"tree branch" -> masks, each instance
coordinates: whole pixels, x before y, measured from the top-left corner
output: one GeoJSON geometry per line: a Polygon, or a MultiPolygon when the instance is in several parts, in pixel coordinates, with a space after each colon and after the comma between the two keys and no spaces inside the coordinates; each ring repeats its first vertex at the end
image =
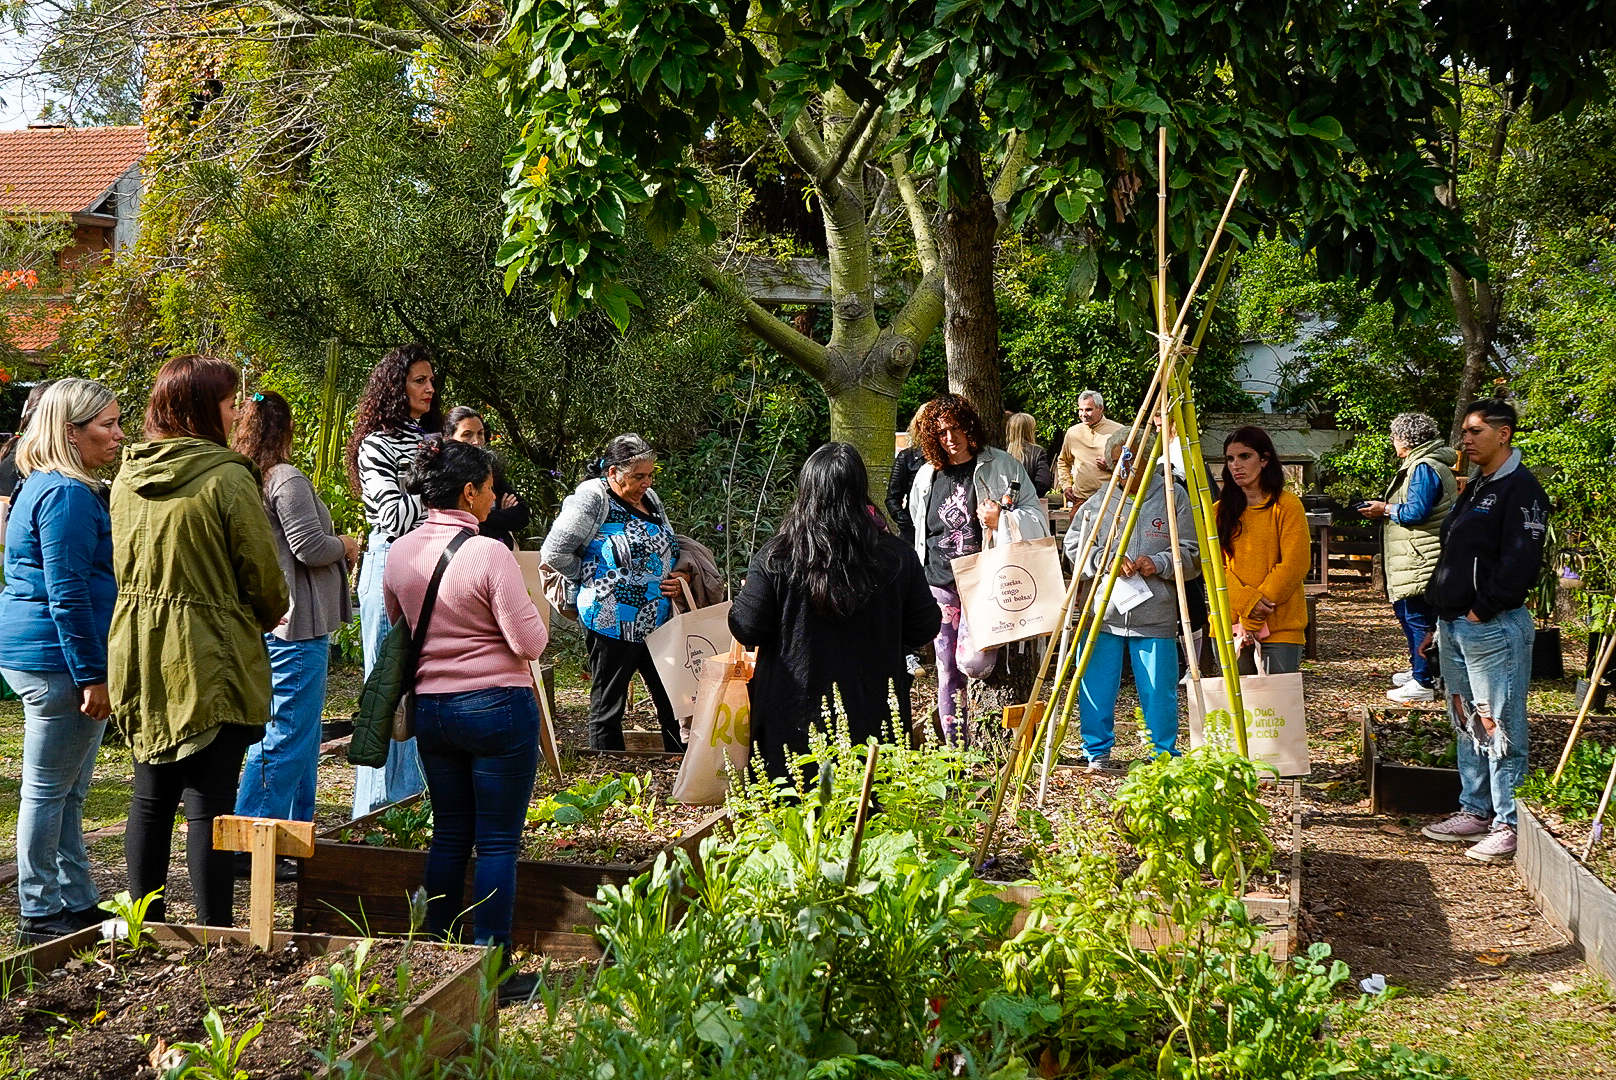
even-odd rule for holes
{"type": "Polygon", "coordinates": [[[918,259],[924,274],[930,278],[940,267],[939,251],[934,228],[912,176],[908,170],[907,156],[900,153],[892,156],[893,176],[906,211],[915,237],[918,259]]]}
{"type": "Polygon", "coordinates": [[[471,42],[454,33],[447,25],[447,17],[427,0],[402,0],[405,6],[427,27],[430,32],[475,69],[480,69],[488,58],[488,52],[480,44],[471,42]]]}
{"type": "Polygon", "coordinates": [[[823,385],[830,377],[829,351],[823,344],[814,341],[779,319],[748,296],[735,278],[709,263],[696,271],[703,285],[740,309],[743,321],[752,332],[772,346],[790,361],[823,385]]]}
{"type": "Polygon", "coordinates": [[[877,127],[885,107],[866,100],[860,106],[844,131],[834,151],[815,178],[817,186],[828,186],[835,181],[851,160],[854,168],[859,167],[864,153],[868,152],[867,135],[877,127]],[[857,147],[862,153],[854,155],[857,147]]]}

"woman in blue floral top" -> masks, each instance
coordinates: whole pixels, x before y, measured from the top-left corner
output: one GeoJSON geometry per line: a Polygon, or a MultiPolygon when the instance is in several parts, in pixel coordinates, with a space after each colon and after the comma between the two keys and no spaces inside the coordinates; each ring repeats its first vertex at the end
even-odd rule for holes
{"type": "Polygon", "coordinates": [[[679,555],[678,541],[652,486],[657,455],[639,435],[627,434],[614,438],[590,470],[591,476],[564,500],[561,512],[543,544],[542,559],[576,586],[579,621],[585,630],[591,681],[589,720],[590,747],[602,750],[623,750],[622,722],[631,678],[638,671],[648,688],[656,708],[666,750],[679,752],[684,749],[671,703],[655,669],[644,639],[671,616],[670,597],[680,594],[678,576],[671,571],[679,555]]]}

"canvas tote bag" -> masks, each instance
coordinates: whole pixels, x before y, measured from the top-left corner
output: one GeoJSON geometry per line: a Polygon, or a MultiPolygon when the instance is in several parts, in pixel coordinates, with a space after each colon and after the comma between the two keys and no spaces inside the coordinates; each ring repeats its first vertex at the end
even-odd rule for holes
{"type": "Polygon", "coordinates": [[[721,805],[726,798],[729,772],[746,769],[751,753],[749,683],[757,657],[734,642],[727,652],[710,658],[700,666],[699,687],[686,751],[672,791],[673,800],[688,805],[721,805]]]}
{"type": "Polygon", "coordinates": [[[671,702],[675,717],[682,720],[693,715],[696,708],[699,673],[703,662],[707,657],[727,653],[734,642],[728,626],[728,617],[732,604],[726,601],[703,608],[696,608],[688,583],[679,579],[689,611],[675,615],[645,638],[658,675],[671,702]]]}
{"type": "MultiPolygon", "coordinates": [[[[1273,766],[1282,777],[1307,775],[1310,771],[1303,678],[1302,673],[1266,674],[1239,676],[1239,685],[1246,720],[1248,755],[1253,760],[1273,766]]],[[[1189,700],[1190,747],[1212,745],[1234,753],[1237,746],[1232,725],[1216,725],[1209,733],[1193,688],[1186,679],[1185,687],[1189,700]]],[[[1207,712],[1230,711],[1230,704],[1222,676],[1202,678],[1201,691],[1207,712]]],[[[1253,654],[1259,671],[1267,672],[1259,641],[1253,654]]]]}
{"type": "Polygon", "coordinates": [[[979,553],[950,560],[973,648],[983,649],[1058,631],[1065,597],[1065,585],[1061,569],[1058,540],[1053,535],[1030,540],[1021,539],[1014,517],[1010,518],[1011,543],[992,547],[992,533],[984,529],[984,540],[989,546],[979,553]]]}

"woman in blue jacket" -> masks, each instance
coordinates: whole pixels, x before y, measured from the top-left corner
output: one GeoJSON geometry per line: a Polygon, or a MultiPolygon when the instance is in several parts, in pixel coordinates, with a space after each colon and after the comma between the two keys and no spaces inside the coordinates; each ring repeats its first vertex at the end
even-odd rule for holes
{"type": "Polygon", "coordinates": [[[92,474],[115,460],[123,440],[118,403],[110,390],[91,380],[68,378],[54,383],[44,395],[16,454],[22,484],[14,496],[6,528],[5,586],[0,595],[0,672],[23,699],[25,727],[17,842],[20,937],[25,945],[74,932],[102,919],[82,837],[82,810],[110,708],[107,687],[107,639],[116,590],[113,574],[110,517],[103,499],[105,485],[92,474]]]}

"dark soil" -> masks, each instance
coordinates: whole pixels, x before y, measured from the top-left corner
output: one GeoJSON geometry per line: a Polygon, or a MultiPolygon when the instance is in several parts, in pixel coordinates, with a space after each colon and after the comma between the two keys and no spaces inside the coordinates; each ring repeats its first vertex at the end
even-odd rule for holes
{"type": "MultiPolygon", "coordinates": [[[[1400,764],[1447,768],[1455,768],[1456,741],[1454,730],[1445,710],[1437,705],[1421,708],[1370,709],[1381,760],[1400,764]]],[[[1558,716],[1550,717],[1539,714],[1530,716],[1529,769],[1555,768],[1573,722],[1558,716]]],[[[1616,722],[1609,718],[1594,717],[1585,721],[1579,734],[1579,741],[1586,739],[1608,744],[1616,741],[1616,722]]]]}
{"type": "MultiPolygon", "coordinates": [[[[1556,810],[1533,806],[1533,812],[1548,833],[1580,860],[1587,845],[1592,823],[1591,816],[1569,817],[1556,810]]],[[[1607,811],[1599,836],[1584,865],[1612,888],[1616,888],[1616,848],[1612,844],[1612,815],[1607,811]]]]}
{"type": "MultiPolygon", "coordinates": [[[[327,1025],[335,1015],[329,990],[304,987],[310,977],[326,973],[339,956],[311,957],[291,946],[267,955],[237,941],[205,946],[164,945],[133,952],[104,943],[0,1002],[0,1044],[10,1051],[14,1074],[45,1080],[98,1080],[115,1077],[154,1079],[185,1058],[175,1043],[209,1041],[203,1022],[210,1008],[217,1009],[232,1041],[261,1021],[264,1030],[248,1047],[237,1066],[256,1080],[291,1080],[319,1067],[316,1052],[325,1049],[327,1025]]],[[[463,962],[463,955],[416,943],[411,953],[410,997],[421,994],[463,962]]],[[[382,1009],[397,1002],[393,970],[402,958],[405,942],[373,942],[367,967],[377,975],[374,1004],[382,1009]]],[[[354,1045],[374,1032],[370,1019],[361,1019],[354,1031],[354,1045]]],[[[339,957],[351,964],[352,947],[339,957]]]]}

